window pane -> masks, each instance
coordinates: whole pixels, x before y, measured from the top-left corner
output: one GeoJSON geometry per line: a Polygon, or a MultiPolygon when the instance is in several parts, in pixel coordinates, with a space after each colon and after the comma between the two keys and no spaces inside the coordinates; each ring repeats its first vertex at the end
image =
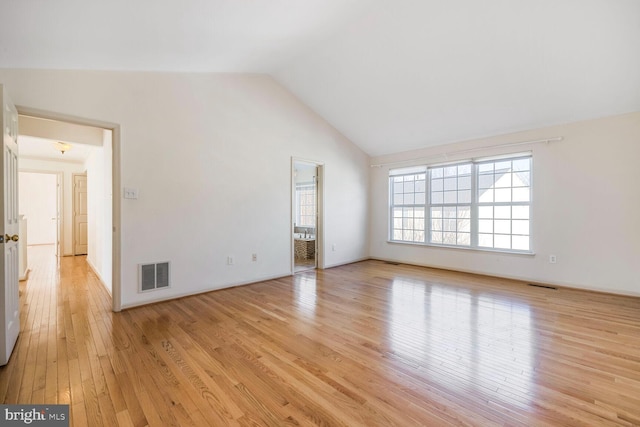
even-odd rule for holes
{"type": "Polygon", "coordinates": [[[493,233],[493,221],[491,220],[479,220],[478,224],[480,233],[493,233]]]}
{"type": "Polygon", "coordinates": [[[406,204],[414,204],[414,193],[410,193],[408,194],[404,194],[403,203],[406,204]]]}
{"type": "Polygon", "coordinates": [[[457,209],[457,217],[460,218],[470,218],[471,216],[471,207],[469,206],[458,206],[457,209]]]}
{"type": "Polygon", "coordinates": [[[444,175],[445,177],[456,176],[457,174],[457,166],[450,166],[444,168],[444,175]]]}
{"type": "Polygon", "coordinates": [[[426,185],[424,180],[420,180],[422,181],[416,181],[415,186],[415,191],[418,192],[425,192],[425,187],[426,185]]]}
{"type": "Polygon", "coordinates": [[[456,223],[457,225],[457,220],[453,219],[446,219],[442,221],[443,225],[443,231],[453,231],[455,232],[457,228],[456,223]]]}
{"type": "Polygon", "coordinates": [[[402,219],[400,218],[394,218],[393,221],[393,228],[398,229],[398,228],[402,228],[402,219]]]}
{"type": "Polygon", "coordinates": [[[529,158],[525,158],[527,159],[523,159],[515,160],[512,162],[514,171],[526,171],[530,170],[531,159],[529,158]]]}
{"type": "Polygon", "coordinates": [[[494,167],[495,171],[496,174],[510,172],[511,170],[511,161],[501,161],[503,162],[498,162],[494,163],[494,167]]]}
{"type": "Polygon", "coordinates": [[[405,182],[404,185],[404,192],[407,193],[413,193],[415,190],[415,182],[413,181],[409,181],[411,182],[405,182]]]}
{"type": "Polygon", "coordinates": [[[415,242],[424,242],[424,231],[414,231],[414,235],[413,240],[415,242]]]}
{"type": "Polygon", "coordinates": [[[464,164],[458,166],[458,174],[461,175],[467,175],[471,174],[471,164],[464,164]]]}
{"type": "Polygon", "coordinates": [[[513,206],[512,209],[512,217],[515,219],[529,219],[529,206],[513,206]]]}
{"type": "Polygon", "coordinates": [[[526,202],[530,201],[530,190],[527,186],[522,188],[514,188],[513,191],[513,201],[516,202],[526,202]]]}
{"type": "Polygon", "coordinates": [[[404,194],[395,194],[393,200],[393,204],[396,205],[402,204],[403,200],[404,200],[403,195],[404,194]]]}
{"type": "Polygon", "coordinates": [[[457,236],[457,245],[469,246],[470,244],[470,234],[468,233],[458,233],[457,236]]]}
{"type": "Polygon", "coordinates": [[[425,222],[423,218],[421,219],[414,219],[414,228],[417,230],[424,230],[424,226],[425,222]]]}
{"type": "Polygon", "coordinates": [[[488,175],[479,175],[478,180],[478,187],[482,189],[484,189],[493,187],[494,183],[494,177],[493,173],[488,175]]]}
{"type": "Polygon", "coordinates": [[[444,194],[444,203],[447,204],[455,204],[457,201],[457,192],[455,191],[445,191],[444,194]]]}
{"type": "Polygon", "coordinates": [[[517,250],[528,250],[530,249],[529,242],[529,236],[513,236],[512,239],[512,249],[517,250]]]}
{"type": "Polygon", "coordinates": [[[411,230],[403,230],[402,239],[403,240],[408,241],[412,241],[413,233],[413,231],[411,230]]]}
{"type": "Polygon", "coordinates": [[[511,202],[511,188],[501,188],[495,190],[495,203],[511,202]]]}
{"type": "Polygon", "coordinates": [[[457,241],[456,233],[454,232],[443,232],[442,243],[444,244],[455,245],[457,241]]]}
{"type": "Polygon", "coordinates": [[[466,203],[471,203],[471,190],[464,190],[458,192],[458,203],[463,203],[468,204],[466,203]]]}
{"type": "Polygon", "coordinates": [[[449,206],[445,206],[447,207],[443,207],[443,217],[446,218],[452,219],[457,217],[457,209],[455,206],[451,207],[449,206]]]}
{"type": "Polygon", "coordinates": [[[493,246],[493,234],[479,234],[479,243],[478,241],[479,246],[492,248],[493,246]]]}
{"type": "Polygon", "coordinates": [[[431,190],[434,191],[443,191],[443,180],[441,179],[434,179],[432,180],[431,181],[431,190]]]}
{"type": "Polygon", "coordinates": [[[457,188],[457,179],[455,178],[447,178],[445,179],[444,180],[444,190],[447,191],[452,190],[456,190],[457,188]]]}
{"type": "Polygon", "coordinates": [[[459,177],[457,182],[458,188],[459,189],[463,190],[464,189],[471,189],[471,177],[469,176],[465,176],[463,177],[459,177]]]}
{"type": "Polygon", "coordinates": [[[431,208],[431,217],[434,218],[442,218],[442,208],[440,207],[434,207],[436,208],[431,208]]]}
{"type": "MultiPolygon", "coordinates": [[[[497,188],[503,188],[510,187],[512,186],[511,179],[511,174],[509,173],[504,173],[506,174],[496,175],[496,179],[495,186],[497,188]]],[[[405,187],[406,189],[406,184],[405,187]]]]}
{"type": "Polygon", "coordinates": [[[492,189],[487,189],[485,190],[480,190],[479,198],[479,202],[482,203],[491,203],[495,200],[493,199],[494,195],[494,190],[492,189]]]}
{"type": "Polygon", "coordinates": [[[442,233],[440,232],[432,232],[431,235],[431,243],[436,243],[441,244],[442,242],[442,233]]]}
{"type": "Polygon", "coordinates": [[[423,193],[416,193],[415,196],[415,204],[425,204],[425,194],[423,193]]]}
{"type": "Polygon", "coordinates": [[[529,235],[529,221],[527,220],[516,220],[512,221],[512,232],[513,234],[524,235],[529,235]]]}
{"type": "Polygon", "coordinates": [[[494,223],[494,231],[495,233],[506,234],[510,234],[511,232],[511,222],[508,220],[495,220],[494,223]]]}
{"type": "Polygon", "coordinates": [[[513,186],[516,187],[526,187],[530,186],[530,173],[528,172],[518,172],[513,175],[513,186]]]}
{"type": "Polygon", "coordinates": [[[425,214],[425,209],[423,208],[415,208],[414,212],[414,216],[417,218],[424,218],[425,214]]]}
{"type": "Polygon", "coordinates": [[[481,206],[478,208],[479,214],[479,218],[488,218],[492,219],[493,217],[493,206],[481,206]]]}
{"type": "Polygon", "coordinates": [[[461,232],[470,232],[470,227],[471,221],[468,219],[459,219],[458,222],[458,231],[461,232]]]}
{"type": "Polygon", "coordinates": [[[511,236],[509,235],[494,235],[494,246],[495,248],[506,249],[510,249],[511,247],[511,236]]]}
{"type": "Polygon", "coordinates": [[[431,196],[431,203],[434,204],[442,204],[444,201],[444,197],[443,192],[433,192],[431,196]]]}
{"type": "Polygon", "coordinates": [[[393,211],[393,216],[396,217],[402,217],[402,209],[400,208],[394,208],[393,211]]]}
{"type": "Polygon", "coordinates": [[[393,240],[402,240],[402,230],[394,229],[393,236],[393,240]]]}
{"type": "Polygon", "coordinates": [[[511,217],[511,207],[509,206],[495,206],[494,211],[494,217],[497,219],[510,219],[511,217]]]}
{"type": "Polygon", "coordinates": [[[480,173],[487,172],[493,172],[494,168],[494,164],[492,163],[483,163],[478,165],[478,170],[480,173]]]}
{"type": "Polygon", "coordinates": [[[431,169],[431,178],[439,178],[443,177],[443,169],[441,168],[433,168],[435,169],[431,169]]]}

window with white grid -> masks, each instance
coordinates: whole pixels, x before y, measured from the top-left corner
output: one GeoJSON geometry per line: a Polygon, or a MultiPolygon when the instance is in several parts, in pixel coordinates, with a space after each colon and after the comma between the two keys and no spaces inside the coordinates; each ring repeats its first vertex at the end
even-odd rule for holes
{"type": "Polygon", "coordinates": [[[296,226],[303,227],[316,227],[316,187],[314,183],[310,183],[308,184],[296,184],[296,226]]]}
{"type": "Polygon", "coordinates": [[[495,159],[475,160],[446,165],[424,166],[390,170],[390,241],[517,252],[531,252],[530,234],[531,224],[531,179],[532,159],[530,154],[495,159]]]}
{"type": "Polygon", "coordinates": [[[391,171],[390,178],[390,239],[394,241],[417,243],[425,243],[426,181],[426,167],[420,168],[411,168],[391,171]]]}
{"type": "Polygon", "coordinates": [[[531,157],[521,158],[482,162],[477,165],[478,231],[478,247],[509,250],[530,251],[530,219],[531,191],[531,157]]]}
{"type": "Polygon", "coordinates": [[[429,168],[430,197],[429,202],[430,224],[430,243],[461,246],[471,246],[471,240],[472,163],[459,164],[441,167],[429,168]]]}

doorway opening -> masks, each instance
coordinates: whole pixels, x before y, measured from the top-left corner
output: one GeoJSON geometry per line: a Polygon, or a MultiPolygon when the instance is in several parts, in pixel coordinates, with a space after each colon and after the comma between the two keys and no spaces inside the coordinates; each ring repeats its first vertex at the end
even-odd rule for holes
{"type": "Polygon", "coordinates": [[[60,256],[86,255],[87,263],[111,295],[114,311],[119,311],[121,306],[119,280],[119,233],[115,230],[119,223],[119,200],[113,197],[113,191],[119,183],[119,164],[117,160],[119,149],[119,127],[115,125],[18,107],[20,140],[20,171],[24,169],[55,172],[61,175],[59,220],[60,226],[60,256]]]}
{"type": "Polygon", "coordinates": [[[310,270],[322,267],[321,259],[322,249],[322,217],[321,213],[322,199],[322,165],[314,162],[293,159],[292,166],[292,243],[293,273],[310,270]]]}
{"type": "MultiPolygon", "coordinates": [[[[45,245],[53,245],[53,251],[56,257],[62,256],[62,194],[61,189],[63,177],[59,172],[27,170],[20,168],[18,183],[19,203],[19,211],[22,236],[26,246],[45,245]]],[[[27,276],[29,263],[26,259],[26,247],[21,251],[20,268],[20,280],[25,280],[27,276]]]]}

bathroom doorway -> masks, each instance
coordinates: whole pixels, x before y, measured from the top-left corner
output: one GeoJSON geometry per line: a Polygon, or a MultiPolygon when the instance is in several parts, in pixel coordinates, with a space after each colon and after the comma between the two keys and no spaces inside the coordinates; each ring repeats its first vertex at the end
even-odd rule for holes
{"type": "Polygon", "coordinates": [[[294,160],[293,165],[292,211],[293,221],[293,269],[294,273],[318,268],[320,250],[319,239],[321,235],[320,218],[320,181],[321,165],[313,162],[294,160]]]}

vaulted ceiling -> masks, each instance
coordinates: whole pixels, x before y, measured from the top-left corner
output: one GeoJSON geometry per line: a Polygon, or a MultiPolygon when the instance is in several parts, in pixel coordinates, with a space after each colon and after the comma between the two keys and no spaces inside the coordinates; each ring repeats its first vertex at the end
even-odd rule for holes
{"type": "Polygon", "coordinates": [[[47,1],[1,0],[0,5],[0,68],[22,68],[269,73],[371,156],[526,129],[640,110],[640,0],[302,0],[174,0],[47,1]]]}

